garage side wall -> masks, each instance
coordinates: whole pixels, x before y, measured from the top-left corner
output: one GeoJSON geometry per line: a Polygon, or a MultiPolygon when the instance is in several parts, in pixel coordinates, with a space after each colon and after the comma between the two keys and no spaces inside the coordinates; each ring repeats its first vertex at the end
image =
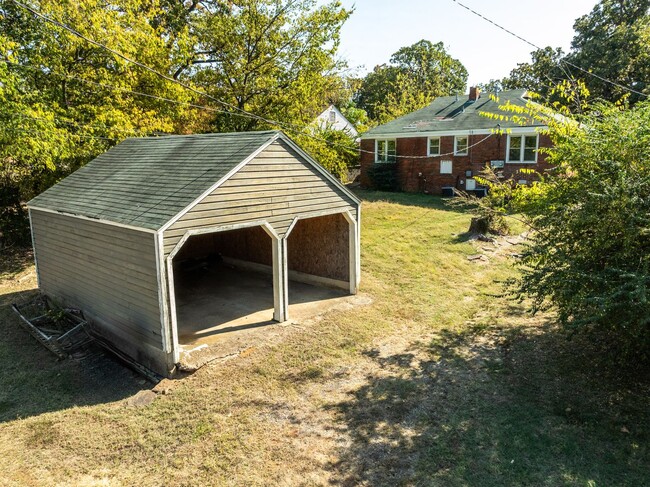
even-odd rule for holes
{"type": "Polygon", "coordinates": [[[272,225],[280,237],[284,236],[296,216],[305,216],[318,212],[330,212],[349,210],[355,216],[357,204],[307,162],[284,141],[277,140],[214,191],[197,204],[164,232],[164,251],[167,256],[186,232],[193,229],[214,227],[258,221],[266,221],[272,225]]]}
{"type": "Polygon", "coordinates": [[[162,374],[167,374],[167,356],[163,351],[154,234],[32,209],[31,213],[35,255],[37,262],[41,291],[64,305],[81,309],[86,317],[90,319],[100,333],[108,338],[120,349],[141,363],[162,374]]]}

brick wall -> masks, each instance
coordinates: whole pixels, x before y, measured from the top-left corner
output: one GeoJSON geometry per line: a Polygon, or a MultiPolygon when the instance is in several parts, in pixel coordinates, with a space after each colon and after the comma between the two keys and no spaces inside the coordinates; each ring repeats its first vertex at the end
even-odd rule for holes
{"type": "MultiPolygon", "coordinates": [[[[473,174],[477,174],[492,160],[506,160],[507,135],[494,135],[474,147],[470,147],[466,156],[453,155],[449,156],[412,159],[403,156],[427,156],[428,137],[397,138],[396,142],[397,158],[396,169],[401,188],[405,192],[423,192],[433,194],[441,194],[443,187],[449,186],[459,189],[465,189],[466,171],[471,170],[473,174]],[[452,174],[440,174],[440,160],[452,160],[452,174]]],[[[368,176],[368,170],[374,163],[375,140],[365,138],[361,143],[361,186],[367,188],[372,188],[372,182],[368,176]]],[[[505,177],[530,180],[532,176],[519,174],[520,169],[533,169],[542,172],[552,167],[546,161],[546,154],[537,153],[537,164],[518,164],[506,163],[503,172],[505,177]]],[[[452,153],[454,149],[454,136],[442,136],[440,143],[440,154],[452,153]]],[[[476,144],[487,136],[485,135],[471,135],[469,139],[468,146],[476,144]]],[[[539,147],[550,147],[550,141],[548,136],[540,134],[539,147]]]]}

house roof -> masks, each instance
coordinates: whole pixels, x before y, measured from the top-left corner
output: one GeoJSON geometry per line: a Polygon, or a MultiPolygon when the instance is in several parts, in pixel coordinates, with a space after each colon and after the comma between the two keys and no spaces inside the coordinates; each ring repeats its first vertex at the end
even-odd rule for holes
{"type": "MultiPolygon", "coordinates": [[[[482,94],[477,101],[470,101],[467,96],[450,96],[437,98],[429,105],[421,109],[374,128],[365,133],[361,138],[370,139],[380,136],[402,136],[410,134],[472,130],[488,130],[496,128],[498,123],[504,129],[521,127],[521,124],[508,120],[497,121],[480,114],[484,112],[510,116],[514,114],[499,109],[499,105],[503,105],[508,102],[518,106],[525,107],[528,101],[525,97],[526,89],[499,91],[498,101],[494,101],[487,93],[482,94]]],[[[527,127],[544,127],[543,123],[530,123],[527,127]]]]}
{"type": "Polygon", "coordinates": [[[40,208],[152,230],[157,230],[188,206],[217,182],[226,176],[239,165],[280,137],[287,139],[281,132],[273,131],[207,134],[126,139],[30,201],[28,205],[32,208],[40,208]]]}

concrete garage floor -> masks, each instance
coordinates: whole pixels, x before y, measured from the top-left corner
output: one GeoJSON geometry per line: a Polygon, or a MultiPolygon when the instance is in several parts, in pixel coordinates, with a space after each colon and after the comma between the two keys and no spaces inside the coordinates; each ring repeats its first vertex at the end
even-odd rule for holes
{"type": "MultiPolygon", "coordinates": [[[[208,270],[200,269],[189,272],[175,272],[176,304],[179,339],[182,349],[181,362],[185,369],[192,370],[213,359],[235,354],[264,342],[274,330],[285,325],[273,322],[273,288],[271,275],[233,268],[223,264],[219,264],[208,270]]],[[[289,281],[289,323],[307,320],[354,299],[345,291],[289,281]]]]}

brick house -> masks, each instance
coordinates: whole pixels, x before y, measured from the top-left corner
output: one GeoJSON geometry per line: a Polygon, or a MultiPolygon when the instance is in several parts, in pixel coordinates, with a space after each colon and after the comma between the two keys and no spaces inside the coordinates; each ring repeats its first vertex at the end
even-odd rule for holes
{"type": "Polygon", "coordinates": [[[512,177],[524,185],[532,177],[519,171],[525,168],[542,172],[551,167],[546,161],[546,155],[537,151],[541,147],[549,147],[551,143],[547,135],[539,132],[548,127],[534,120],[523,126],[510,120],[496,120],[480,114],[484,112],[512,117],[513,113],[500,110],[499,106],[508,103],[523,107],[527,105],[526,90],[514,90],[499,92],[497,101],[488,95],[482,95],[477,88],[471,88],[469,96],[451,96],[437,98],[428,106],[370,130],[361,137],[361,187],[372,188],[377,186],[373,180],[373,169],[379,164],[389,164],[394,169],[398,187],[403,191],[436,194],[450,194],[453,188],[461,190],[483,192],[473,177],[489,164],[506,178],[512,177]],[[495,133],[499,129],[508,133],[495,133]]]}

